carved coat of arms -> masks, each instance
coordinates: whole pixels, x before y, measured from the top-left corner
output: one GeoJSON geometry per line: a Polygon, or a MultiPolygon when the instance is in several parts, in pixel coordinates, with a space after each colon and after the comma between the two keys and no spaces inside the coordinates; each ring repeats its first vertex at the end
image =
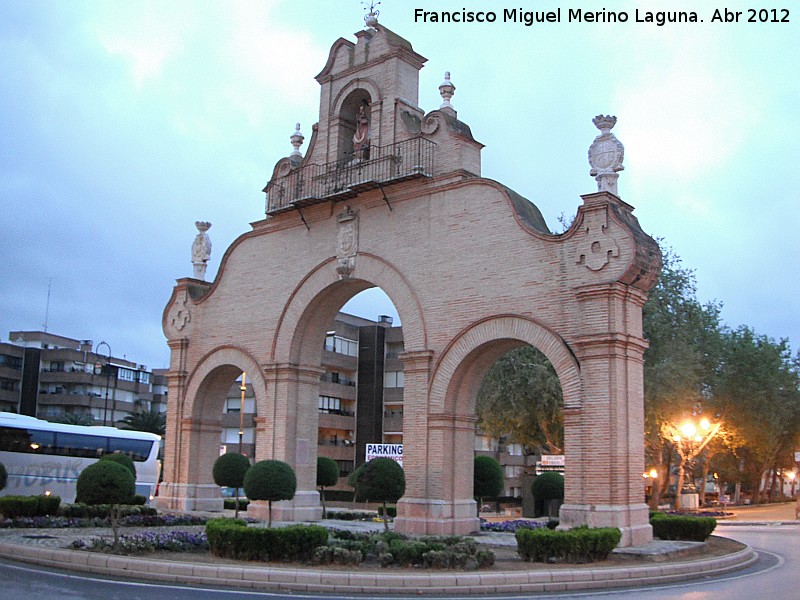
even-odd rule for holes
{"type": "Polygon", "coordinates": [[[357,212],[352,210],[350,207],[346,207],[344,211],[337,216],[338,225],[337,244],[337,265],[336,269],[340,279],[349,278],[355,267],[355,260],[358,249],[359,219],[357,212]]]}

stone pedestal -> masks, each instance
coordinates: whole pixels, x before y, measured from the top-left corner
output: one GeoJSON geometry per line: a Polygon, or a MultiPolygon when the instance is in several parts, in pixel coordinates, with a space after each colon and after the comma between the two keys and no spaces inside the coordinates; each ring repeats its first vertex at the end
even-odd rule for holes
{"type": "MultiPolygon", "coordinates": [[[[313,521],[318,521],[322,519],[322,510],[319,500],[319,492],[304,491],[298,492],[292,500],[286,501],[273,502],[272,509],[272,521],[278,521],[306,522],[313,521]]],[[[248,517],[264,521],[269,521],[269,501],[250,501],[246,512],[248,517]]]]}
{"type": "Polygon", "coordinates": [[[395,520],[394,528],[396,532],[419,535],[464,535],[480,531],[480,520],[477,516],[477,503],[473,500],[466,500],[451,502],[439,500],[403,498],[397,504],[398,515],[395,520]]]}
{"type": "Polygon", "coordinates": [[[201,511],[222,512],[224,507],[224,501],[221,496],[220,487],[213,484],[180,484],[164,482],[159,486],[159,494],[154,501],[157,508],[190,512],[191,511],[201,511]]]}
{"type": "Polygon", "coordinates": [[[681,493],[680,498],[681,499],[680,504],[682,510],[697,510],[699,507],[699,493],[681,493]]]}

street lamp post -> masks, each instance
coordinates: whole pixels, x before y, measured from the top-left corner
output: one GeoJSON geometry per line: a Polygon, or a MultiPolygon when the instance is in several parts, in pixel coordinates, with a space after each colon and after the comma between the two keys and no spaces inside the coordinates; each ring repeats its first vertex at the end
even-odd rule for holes
{"type": "Polygon", "coordinates": [[[704,418],[697,423],[691,420],[687,420],[679,426],[672,424],[665,425],[665,434],[674,444],[679,456],[678,475],[678,481],[676,490],[675,509],[679,510],[681,506],[681,496],[684,484],[685,470],[687,465],[697,457],[720,430],[721,423],[711,424],[708,419],[704,418]]]}
{"type": "Polygon", "coordinates": [[[105,397],[104,402],[103,425],[107,426],[107,418],[109,394],[109,387],[111,371],[110,363],[111,359],[111,349],[108,343],[101,341],[95,348],[95,353],[100,357],[99,351],[100,347],[104,345],[107,349],[107,355],[102,370],[105,371],[106,376],[105,397]]]}
{"type": "Polygon", "coordinates": [[[243,454],[243,434],[245,403],[246,381],[246,372],[242,372],[242,379],[240,389],[241,393],[240,412],[240,425],[238,434],[239,436],[239,443],[238,450],[239,454],[243,454]]]}

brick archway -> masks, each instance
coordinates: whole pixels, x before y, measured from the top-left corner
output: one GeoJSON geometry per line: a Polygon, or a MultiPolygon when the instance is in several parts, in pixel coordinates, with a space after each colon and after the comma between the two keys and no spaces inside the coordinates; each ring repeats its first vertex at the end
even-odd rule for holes
{"type": "MultiPolygon", "coordinates": [[[[535,205],[499,183],[480,177],[480,145],[449,103],[426,114],[418,107],[418,72],[425,61],[407,42],[381,25],[358,33],[358,43],[337,40],[320,75],[320,119],[305,157],[297,149],[303,140],[291,138],[296,151],[279,161],[265,190],[268,196],[266,216],[227,249],[213,284],[193,279],[179,279],[163,314],[163,326],[171,351],[164,505],[198,506],[207,460],[194,458],[212,438],[209,393],[239,370],[253,369],[257,382],[256,458],[276,458],[292,464],[298,479],[297,497],[275,510],[278,519],[313,520],[321,515],[315,481],[320,359],[326,329],[340,307],[357,292],[379,285],[393,301],[402,320],[405,341],[403,442],[408,489],[398,508],[397,530],[422,533],[467,533],[476,527],[469,468],[459,464],[472,446],[468,435],[474,432],[474,398],[480,378],[499,355],[519,344],[533,344],[551,360],[560,378],[565,399],[566,502],[561,511],[562,525],[618,526],[623,532],[622,545],[642,544],[651,538],[641,474],[644,466],[641,308],[662,266],[657,245],[640,227],[631,207],[616,195],[616,182],[601,181],[601,191],[583,196],[572,228],[560,235],[552,235],[535,205]],[[368,156],[342,158],[337,152],[337,101],[360,90],[372,98],[368,156]]],[[[608,130],[609,118],[598,120],[608,130]]]]}

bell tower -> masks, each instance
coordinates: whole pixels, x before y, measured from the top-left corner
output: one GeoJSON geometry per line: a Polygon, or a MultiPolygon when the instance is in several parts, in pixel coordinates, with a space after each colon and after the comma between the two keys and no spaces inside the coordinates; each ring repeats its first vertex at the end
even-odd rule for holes
{"type": "Polygon", "coordinates": [[[328,163],[339,160],[369,159],[371,147],[381,147],[408,139],[412,135],[399,126],[401,111],[411,111],[420,119],[424,113],[418,106],[419,72],[427,59],[415,52],[409,42],[368,16],[368,27],[356,34],[356,44],[341,38],[332,45],[326,65],[316,77],[321,87],[320,108],[317,135],[323,147],[317,148],[315,144],[309,149],[310,161],[317,163],[328,163]]]}

